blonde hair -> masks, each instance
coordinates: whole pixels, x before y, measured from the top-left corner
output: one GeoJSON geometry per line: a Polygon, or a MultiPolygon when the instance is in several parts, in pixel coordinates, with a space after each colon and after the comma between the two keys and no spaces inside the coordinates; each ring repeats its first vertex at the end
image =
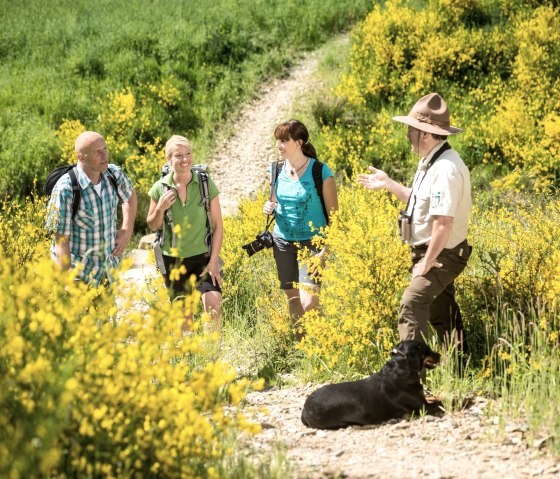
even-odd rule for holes
{"type": "Polygon", "coordinates": [[[167,140],[165,147],[165,157],[169,160],[171,153],[172,148],[176,145],[184,146],[192,149],[192,146],[190,142],[186,137],[178,135],[173,135],[167,140]]]}

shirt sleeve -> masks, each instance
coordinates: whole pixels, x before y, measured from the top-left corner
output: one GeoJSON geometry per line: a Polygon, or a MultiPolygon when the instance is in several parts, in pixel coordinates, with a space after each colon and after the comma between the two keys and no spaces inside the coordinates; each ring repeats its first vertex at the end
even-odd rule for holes
{"type": "Polygon", "coordinates": [[[132,195],[133,189],[134,189],[132,183],[125,173],[117,165],[111,164],[109,166],[110,173],[115,177],[117,184],[119,195],[122,201],[125,202],[129,200],[132,195]]]}
{"type": "Polygon", "coordinates": [[[209,192],[210,200],[212,200],[219,195],[219,191],[212,179],[209,176],[208,178],[209,192]]]}
{"type": "Polygon", "coordinates": [[[158,202],[160,197],[162,196],[162,192],[161,181],[157,181],[150,189],[148,193],[149,196],[153,201],[158,202]]]}
{"type": "Polygon", "coordinates": [[[73,194],[71,185],[66,185],[67,182],[66,183],[64,180],[57,182],[53,189],[47,208],[47,229],[57,234],[66,236],[70,236],[72,229],[72,216],[73,194]]]}
{"type": "Polygon", "coordinates": [[[322,173],[322,178],[323,182],[328,178],[330,177],[334,177],[334,175],[332,171],[329,166],[325,163],[323,164],[322,173]]]}
{"type": "Polygon", "coordinates": [[[436,215],[455,217],[458,204],[462,194],[463,183],[460,172],[452,163],[446,162],[442,162],[434,173],[432,184],[430,190],[430,200],[429,215],[436,215]]]}

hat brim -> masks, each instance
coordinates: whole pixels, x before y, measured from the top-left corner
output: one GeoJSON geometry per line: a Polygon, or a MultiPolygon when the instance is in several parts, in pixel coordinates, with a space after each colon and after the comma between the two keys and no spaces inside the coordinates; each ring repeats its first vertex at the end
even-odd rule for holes
{"type": "Polygon", "coordinates": [[[408,116],[395,116],[391,118],[398,122],[400,122],[413,127],[419,130],[439,135],[446,136],[457,134],[463,132],[463,130],[459,128],[451,126],[441,126],[420,121],[412,117],[408,116]]]}

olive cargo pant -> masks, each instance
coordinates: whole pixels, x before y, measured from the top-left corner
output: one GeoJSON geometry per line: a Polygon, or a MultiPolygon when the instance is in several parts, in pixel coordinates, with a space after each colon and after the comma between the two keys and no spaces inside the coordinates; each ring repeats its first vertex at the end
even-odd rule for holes
{"type": "MultiPolygon", "coordinates": [[[[450,342],[452,330],[456,330],[457,336],[454,340],[461,351],[467,352],[466,340],[464,336],[464,328],[460,311],[454,295],[455,291],[454,281],[465,268],[472,249],[466,240],[451,249],[444,249],[437,258],[438,262],[442,264],[441,268],[432,268],[426,275],[414,277],[402,297],[398,321],[398,327],[400,340],[422,339],[422,336],[427,337],[429,323],[434,327],[440,341],[450,342]]],[[[411,247],[411,257],[413,266],[424,257],[428,246],[411,247]]]]}

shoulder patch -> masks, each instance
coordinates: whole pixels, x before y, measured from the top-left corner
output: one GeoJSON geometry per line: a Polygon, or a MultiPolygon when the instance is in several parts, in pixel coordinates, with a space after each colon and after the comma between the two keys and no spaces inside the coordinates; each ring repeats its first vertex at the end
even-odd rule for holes
{"type": "Polygon", "coordinates": [[[431,194],[431,208],[437,208],[441,204],[443,196],[443,192],[438,190],[439,191],[433,191],[431,194]]]}

